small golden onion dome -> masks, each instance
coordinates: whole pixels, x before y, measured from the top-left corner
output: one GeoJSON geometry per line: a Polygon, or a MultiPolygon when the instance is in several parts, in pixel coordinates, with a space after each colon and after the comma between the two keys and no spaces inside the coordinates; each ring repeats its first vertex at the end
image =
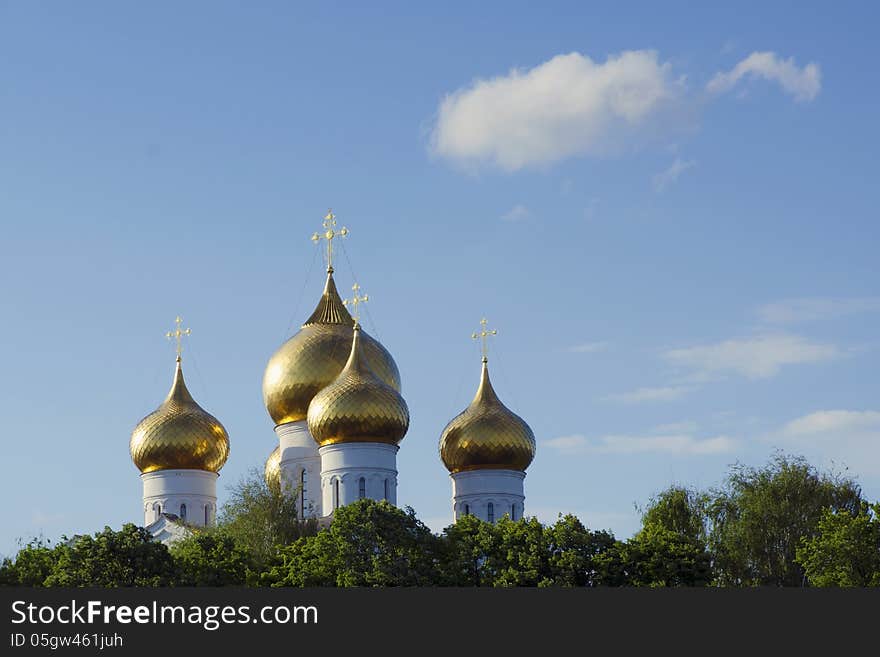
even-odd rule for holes
{"type": "Polygon", "coordinates": [[[355,325],[349,358],[338,377],[314,396],[308,408],[307,420],[310,433],[321,446],[350,442],[370,442],[398,444],[407,432],[409,424],[409,413],[405,401],[396,389],[381,380],[370,367],[366,355],[360,327],[355,325]]]}
{"type": "Polygon", "coordinates": [[[168,469],[195,469],[218,473],[227,460],[230,448],[228,434],[220,422],[197,404],[187,390],[182,371],[180,358],[178,356],[175,376],[170,392],[161,405],[137,424],[130,438],[130,453],[133,461],[142,473],[168,469]]]}
{"type": "Polygon", "coordinates": [[[484,357],[480,384],[472,403],[448,424],[442,432],[439,446],[440,456],[447,469],[452,473],[471,470],[488,469],[503,469],[525,471],[534,458],[536,447],[534,434],[526,422],[503,405],[497,396],[490,382],[487,361],[484,357]]]}
{"type": "Polygon", "coordinates": [[[264,474],[265,482],[270,489],[275,489],[280,488],[280,465],[281,455],[280,446],[276,446],[274,450],[269,455],[265,463],[264,474]]]}
{"type": "MultiPolygon", "coordinates": [[[[339,296],[333,277],[333,269],[329,268],[323,293],[316,309],[298,332],[280,347],[270,359],[265,370],[263,381],[263,401],[274,422],[280,424],[307,419],[309,404],[314,396],[337,377],[345,365],[351,350],[353,320],[339,296]]],[[[401,387],[399,371],[391,355],[378,341],[361,331],[362,351],[367,364],[379,379],[399,392],[401,387]]]]}

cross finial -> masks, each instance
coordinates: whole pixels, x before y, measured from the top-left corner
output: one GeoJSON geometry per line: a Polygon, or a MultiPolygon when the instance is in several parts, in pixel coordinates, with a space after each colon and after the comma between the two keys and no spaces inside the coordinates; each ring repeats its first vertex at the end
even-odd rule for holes
{"type": "Polygon", "coordinates": [[[344,300],[343,303],[346,307],[351,307],[355,327],[359,326],[359,307],[361,303],[369,302],[369,296],[365,294],[361,296],[359,293],[361,288],[359,284],[355,283],[352,287],[353,295],[351,299],[344,300]]]}
{"type": "Polygon", "coordinates": [[[191,328],[182,329],[181,325],[183,321],[181,317],[177,316],[175,320],[176,328],[172,331],[168,331],[165,336],[169,339],[176,339],[177,362],[181,361],[182,347],[182,337],[191,335],[191,328]]]}
{"type": "Polygon", "coordinates": [[[324,233],[315,232],[310,239],[317,245],[321,239],[327,240],[327,261],[328,271],[332,271],[332,257],[333,253],[332,240],[337,237],[345,237],[349,232],[347,228],[343,226],[340,230],[335,230],[336,224],[336,215],[332,213],[332,209],[328,209],[328,213],[324,216],[323,221],[324,233]]]}
{"type": "Polygon", "coordinates": [[[497,330],[487,330],[487,319],[484,318],[480,320],[481,327],[480,331],[472,333],[472,339],[480,339],[481,341],[482,358],[483,362],[487,362],[488,358],[488,336],[493,336],[497,335],[497,330]]]}

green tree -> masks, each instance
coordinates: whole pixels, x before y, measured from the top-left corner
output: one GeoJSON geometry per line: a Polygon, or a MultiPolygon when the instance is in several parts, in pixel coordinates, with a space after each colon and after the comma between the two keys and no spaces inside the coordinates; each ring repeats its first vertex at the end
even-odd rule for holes
{"type": "Polygon", "coordinates": [[[328,529],[323,529],[313,536],[302,537],[291,544],[280,547],[278,560],[260,575],[260,584],[264,586],[323,587],[339,586],[337,575],[340,565],[340,559],[338,553],[338,542],[328,529]]]}
{"type": "Polygon", "coordinates": [[[264,577],[264,581],[277,585],[298,586],[411,586],[430,585],[438,582],[439,572],[438,538],[416,517],[411,507],[403,510],[386,502],[363,499],[335,510],[332,524],[316,535],[301,538],[291,545],[281,549],[281,564],[275,567],[264,577]]]}
{"type": "Polygon", "coordinates": [[[42,537],[33,539],[20,549],[13,560],[6,558],[0,566],[0,585],[15,586],[28,586],[35,587],[44,586],[46,579],[53,573],[58,558],[57,549],[49,546],[49,542],[42,537]]]}
{"type": "Polygon", "coordinates": [[[703,492],[677,485],[672,485],[653,497],[642,512],[642,528],[661,528],[703,544],[707,544],[707,509],[710,499],[709,495],[703,492]]]}
{"type": "Polygon", "coordinates": [[[834,472],[826,473],[819,472],[802,458],[777,453],[765,467],[749,468],[739,464],[733,465],[722,488],[714,492],[708,504],[708,514],[710,522],[709,546],[714,558],[714,567],[718,583],[724,585],[747,585],[800,586],[807,584],[804,568],[796,559],[796,552],[803,539],[809,539],[816,535],[819,523],[825,508],[857,514],[861,501],[861,490],[852,479],[834,472]]]}
{"type": "Polygon", "coordinates": [[[498,574],[496,568],[501,561],[499,536],[494,525],[481,520],[473,515],[467,515],[445,528],[440,538],[440,574],[438,583],[442,585],[467,587],[480,586],[494,586],[498,574]]]}
{"type": "Polygon", "coordinates": [[[257,572],[269,570],[277,559],[279,547],[290,544],[303,536],[314,535],[317,531],[317,522],[313,519],[301,520],[297,515],[296,491],[285,493],[277,486],[268,486],[262,473],[254,469],[231,488],[227,501],[221,509],[218,519],[218,527],[222,528],[224,536],[230,538],[238,548],[245,552],[257,572]]]}
{"type": "Polygon", "coordinates": [[[86,587],[165,586],[173,583],[175,571],[174,563],[165,544],[153,541],[151,536],[144,528],[128,523],[119,531],[114,531],[108,527],[92,536],[78,536],[56,547],[57,560],[53,571],[45,580],[45,586],[86,587]]]}
{"type": "Polygon", "coordinates": [[[496,572],[494,586],[550,586],[554,584],[550,564],[550,552],[545,527],[534,517],[521,519],[516,521],[510,520],[509,516],[504,516],[494,524],[499,547],[491,557],[495,562],[492,569],[496,572]]]}
{"type": "Polygon", "coordinates": [[[253,570],[250,555],[241,547],[222,529],[197,531],[187,537],[173,543],[169,548],[176,567],[176,584],[182,586],[215,586],[244,585],[247,581],[249,572],[253,570]]]}
{"type": "Polygon", "coordinates": [[[666,528],[656,524],[649,524],[623,545],[620,551],[621,566],[625,575],[620,584],[634,586],[662,587],[707,586],[712,580],[711,558],[703,543],[698,539],[666,528]]]}
{"type": "Polygon", "coordinates": [[[855,587],[880,586],[880,503],[870,506],[863,502],[856,514],[843,510],[826,509],[819,522],[816,534],[811,537],[804,537],[796,555],[797,560],[804,569],[809,582],[813,585],[825,587],[832,586],[855,587]]]}
{"type": "Polygon", "coordinates": [[[617,543],[613,535],[605,531],[589,531],[577,517],[569,514],[564,516],[560,515],[556,523],[545,529],[551,582],[557,586],[572,587],[595,586],[606,584],[609,577],[606,569],[608,562],[602,560],[601,556],[609,552],[617,543]]]}

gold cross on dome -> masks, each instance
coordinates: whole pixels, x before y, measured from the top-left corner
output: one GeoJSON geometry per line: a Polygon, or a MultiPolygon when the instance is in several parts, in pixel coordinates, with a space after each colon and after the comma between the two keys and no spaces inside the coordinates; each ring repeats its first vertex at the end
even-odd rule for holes
{"type": "Polygon", "coordinates": [[[487,330],[487,319],[483,318],[480,322],[481,326],[481,330],[472,334],[472,338],[481,340],[482,359],[487,362],[488,352],[488,337],[497,335],[497,330],[487,330]]]}
{"type": "Polygon", "coordinates": [[[336,216],[330,209],[323,219],[324,233],[315,232],[310,239],[317,245],[323,239],[327,241],[327,264],[328,270],[332,269],[332,257],[333,253],[332,240],[337,237],[344,237],[349,233],[348,229],[344,226],[337,231],[336,228],[336,216]]]}
{"type": "Polygon", "coordinates": [[[181,360],[182,348],[182,337],[191,335],[191,328],[182,329],[181,325],[183,321],[181,317],[177,316],[175,320],[176,328],[172,331],[168,331],[165,336],[169,339],[176,339],[176,344],[177,360],[181,360]]]}
{"type": "Polygon", "coordinates": [[[360,289],[360,285],[356,282],[352,287],[353,295],[351,299],[347,299],[343,301],[343,305],[351,308],[355,326],[359,326],[359,307],[361,303],[365,303],[369,301],[369,296],[365,294],[361,296],[359,295],[360,289]]]}

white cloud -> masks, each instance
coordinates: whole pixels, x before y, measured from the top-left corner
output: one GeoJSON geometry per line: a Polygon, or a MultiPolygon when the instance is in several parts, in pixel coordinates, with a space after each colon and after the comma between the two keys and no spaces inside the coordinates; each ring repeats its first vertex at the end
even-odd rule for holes
{"type": "Polygon", "coordinates": [[[735,448],[737,442],[726,436],[720,436],[698,440],[691,435],[681,434],[671,435],[649,435],[645,436],[619,435],[607,435],[591,440],[582,435],[570,435],[544,441],[543,445],[566,454],[587,452],[600,453],[632,454],[637,453],[668,453],[686,455],[703,455],[723,453],[731,451],[735,448]]]}
{"type": "Polygon", "coordinates": [[[652,179],[652,183],[653,187],[656,192],[662,192],[670,185],[677,181],[681,174],[688,169],[696,165],[695,160],[683,160],[679,157],[676,157],[671,165],[665,170],[654,175],[652,179]]]}
{"type": "Polygon", "coordinates": [[[655,51],[637,50],[609,56],[603,64],[577,52],[557,56],[529,70],[514,69],[507,75],[477,81],[448,95],[441,102],[431,141],[432,151],[439,156],[467,165],[491,164],[509,172],[574,156],[601,154],[646,124],[674,103],[680,92],[680,83],[672,79],[670,64],[659,62],[655,51]]]}
{"type": "Polygon", "coordinates": [[[696,422],[688,420],[689,421],[684,421],[659,425],[653,429],[653,433],[692,433],[698,429],[698,425],[696,422]]]}
{"type": "Polygon", "coordinates": [[[686,394],[692,390],[692,387],[686,386],[667,386],[665,387],[642,387],[630,392],[613,394],[602,397],[602,400],[625,403],[637,403],[659,401],[672,401],[680,399],[686,394]]]}
{"type": "Polygon", "coordinates": [[[811,298],[789,299],[764,305],[758,311],[759,316],[765,323],[784,324],[829,319],[866,312],[875,312],[880,311],[880,297],[863,297],[859,298],[811,298]]]}
{"type": "Polygon", "coordinates": [[[833,434],[850,433],[856,431],[871,430],[880,432],[880,412],[872,411],[825,410],[815,412],[791,421],[783,427],[782,434],[789,437],[823,434],[833,434]]]}
{"type": "Polygon", "coordinates": [[[517,204],[500,218],[506,221],[513,222],[522,221],[530,216],[530,212],[527,207],[521,204],[517,204]]]}
{"type": "Polygon", "coordinates": [[[564,452],[577,451],[587,446],[588,442],[584,436],[580,435],[571,435],[567,436],[563,436],[543,441],[543,444],[552,449],[560,450],[564,452]]]}
{"type": "Polygon", "coordinates": [[[717,72],[707,85],[706,90],[715,94],[729,91],[744,77],[757,77],[776,82],[798,101],[811,101],[817,96],[821,88],[821,72],[818,64],[810,63],[800,69],[791,58],[783,60],[773,52],[754,52],[740,62],[729,72],[717,72]]]}
{"type": "Polygon", "coordinates": [[[570,347],[568,351],[575,353],[594,353],[604,351],[609,347],[609,343],[604,341],[598,341],[596,342],[590,342],[584,343],[570,347]]]}
{"type": "Polygon", "coordinates": [[[880,412],[868,410],[819,410],[790,421],[776,431],[765,436],[767,440],[780,442],[787,446],[796,445],[798,450],[804,452],[815,461],[838,466],[845,465],[857,476],[880,476],[880,412]]]}
{"type": "Polygon", "coordinates": [[[703,377],[731,373],[736,373],[753,379],[766,378],[776,375],[783,366],[802,363],[812,363],[830,360],[840,356],[840,351],[835,345],[816,343],[797,335],[781,334],[777,335],[767,335],[744,339],[732,339],[715,344],[668,350],[662,356],[674,364],[693,369],[699,375],[703,377]]]}

